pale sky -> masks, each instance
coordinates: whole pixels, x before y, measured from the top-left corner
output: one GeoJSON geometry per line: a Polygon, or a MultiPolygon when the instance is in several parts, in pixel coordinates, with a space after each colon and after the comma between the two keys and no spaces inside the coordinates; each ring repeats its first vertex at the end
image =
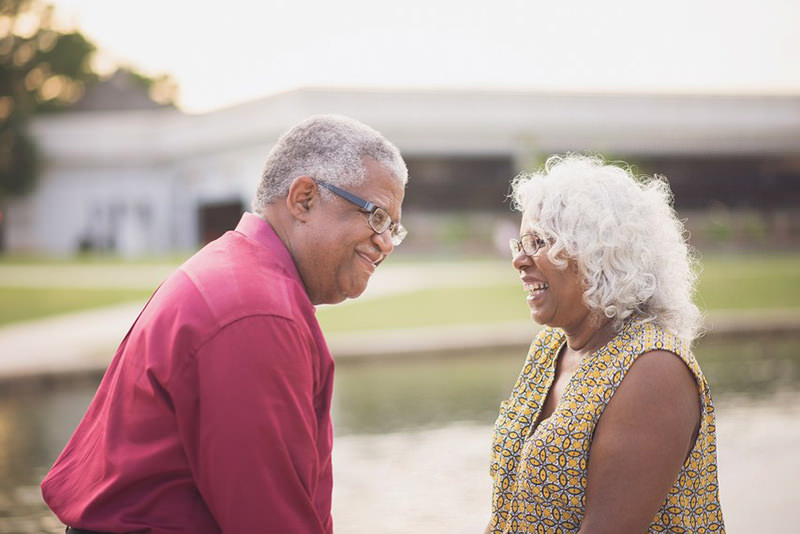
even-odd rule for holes
{"type": "Polygon", "coordinates": [[[412,0],[266,0],[262,1],[146,0],[54,0],[57,14],[83,31],[110,56],[150,75],[170,73],[180,86],[179,106],[187,112],[203,112],[301,87],[408,88],[420,89],[455,88],[461,89],[800,94],[800,0],[412,0]]]}

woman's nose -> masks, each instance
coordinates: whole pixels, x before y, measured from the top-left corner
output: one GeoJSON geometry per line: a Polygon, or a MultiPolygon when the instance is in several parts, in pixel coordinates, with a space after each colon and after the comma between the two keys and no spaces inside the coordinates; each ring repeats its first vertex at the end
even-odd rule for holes
{"type": "Polygon", "coordinates": [[[529,266],[532,262],[532,258],[529,256],[521,249],[518,253],[514,254],[512,258],[512,264],[515,269],[519,270],[524,267],[529,266]]]}

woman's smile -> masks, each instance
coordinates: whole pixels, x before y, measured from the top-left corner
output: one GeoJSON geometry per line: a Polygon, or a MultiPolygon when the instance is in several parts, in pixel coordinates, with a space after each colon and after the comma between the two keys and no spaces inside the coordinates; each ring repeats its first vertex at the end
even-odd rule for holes
{"type": "Polygon", "coordinates": [[[528,294],[527,300],[532,301],[543,297],[544,293],[549,289],[549,284],[545,282],[535,281],[527,281],[523,280],[523,288],[528,294]]]}

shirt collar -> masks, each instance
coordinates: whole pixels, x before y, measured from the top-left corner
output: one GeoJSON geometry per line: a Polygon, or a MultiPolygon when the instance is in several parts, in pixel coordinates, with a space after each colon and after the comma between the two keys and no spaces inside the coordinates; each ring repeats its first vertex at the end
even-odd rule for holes
{"type": "Polygon", "coordinates": [[[274,257],[277,264],[285,269],[287,273],[294,277],[302,284],[302,280],[297,269],[296,263],[286,247],[270,224],[263,218],[253,213],[245,212],[242,216],[236,228],[236,232],[243,234],[244,236],[257,242],[274,253],[274,257]]]}

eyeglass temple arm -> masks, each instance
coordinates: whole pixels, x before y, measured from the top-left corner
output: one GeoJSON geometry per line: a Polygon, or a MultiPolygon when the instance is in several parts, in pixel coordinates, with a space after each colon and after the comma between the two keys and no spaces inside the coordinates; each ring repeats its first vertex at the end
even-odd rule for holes
{"type": "Polygon", "coordinates": [[[371,202],[362,199],[336,186],[320,180],[316,180],[316,182],[333,192],[365,210],[371,213],[378,207],[371,202]]]}

